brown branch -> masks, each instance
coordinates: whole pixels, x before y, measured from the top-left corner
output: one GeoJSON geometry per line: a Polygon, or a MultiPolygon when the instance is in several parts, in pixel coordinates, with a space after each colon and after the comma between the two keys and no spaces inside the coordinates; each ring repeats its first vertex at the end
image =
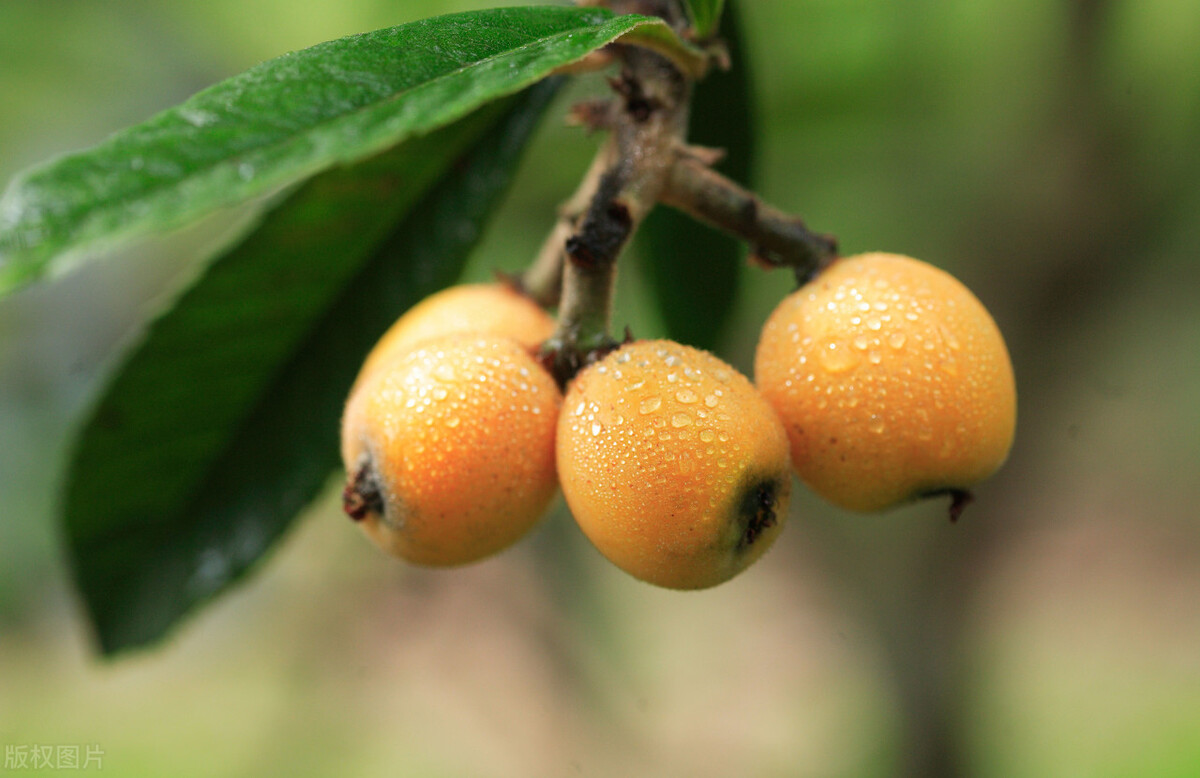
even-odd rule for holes
{"type": "MultiPolygon", "coordinates": [[[[609,81],[618,97],[618,110],[614,111],[607,163],[573,232],[562,245],[565,256],[558,330],[545,347],[550,368],[564,385],[583,364],[617,343],[610,335],[610,318],[616,274],[616,262],[636,228],[660,198],[675,160],[675,151],[685,138],[692,82],[669,61],[652,52],[635,47],[617,46],[613,50],[624,65],[619,76],[609,81]]],[[[556,251],[562,230],[557,228],[550,237],[552,251],[556,251]]]]}
{"type": "Polygon", "coordinates": [[[769,267],[788,267],[793,269],[801,284],[837,257],[837,241],[831,236],[810,232],[801,219],[787,214],[763,202],[759,197],[707,166],[702,159],[684,149],[673,166],[661,196],[662,203],[680,210],[699,220],[737,236],[750,244],[755,258],[769,267]]]}

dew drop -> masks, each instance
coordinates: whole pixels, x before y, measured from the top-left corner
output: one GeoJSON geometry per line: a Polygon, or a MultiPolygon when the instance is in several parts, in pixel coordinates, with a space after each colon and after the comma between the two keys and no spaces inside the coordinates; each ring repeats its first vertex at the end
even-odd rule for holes
{"type": "Polygon", "coordinates": [[[711,442],[716,438],[715,433],[711,430],[702,430],[699,435],[699,439],[704,442],[711,442]]]}
{"type": "Polygon", "coordinates": [[[835,339],[827,343],[818,352],[818,358],[825,370],[832,373],[844,372],[853,368],[858,364],[860,357],[835,339]]]}
{"type": "Polygon", "coordinates": [[[860,350],[866,350],[870,343],[869,339],[864,335],[857,335],[853,342],[854,347],[860,350]]]}
{"type": "Polygon", "coordinates": [[[709,394],[705,399],[705,405],[709,407],[709,408],[713,408],[717,406],[719,399],[716,394],[709,394]]]}
{"type": "Polygon", "coordinates": [[[676,428],[686,427],[692,424],[692,419],[687,413],[677,413],[672,416],[671,421],[672,426],[676,428]]]}
{"type": "Polygon", "coordinates": [[[601,424],[597,423],[593,423],[590,430],[592,436],[598,436],[602,430],[601,424]]]}
{"type": "Polygon", "coordinates": [[[458,416],[453,416],[448,418],[445,423],[447,427],[452,428],[458,427],[461,422],[458,416]]]}
{"type": "Polygon", "coordinates": [[[690,404],[697,402],[699,398],[697,394],[690,390],[685,389],[677,392],[675,396],[679,403],[690,404]]]}
{"type": "Polygon", "coordinates": [[[654,412],[660,408],[662,401],[660,397],[656,396],[652,396],[643,400],[639,406],[639,412],[642,414],[649,414],[654,412]]]}
{"type": "Polygon", "coordinates": [[[892,348],[899,349],[903,347],[907,337],[902,333],[893,333],[888,339],[888,343],[892,348]]]}
{"type": "Polygon", "coordinates": [[[885,422],[878,416],[873,414],[868,421],[868,428],[872,433],[879,434],[883,433],[886,428],[885,422]]]}
{"type": "Polygon", "coordinates": [[[435,367],[433,372],[435,377],[443,381],[453,381],[455,378],[455,373],[451,365],[444,363],[440,363],[435,367]]]}
{"type": "Polygon", "coordinates": [[[951,350],[959,350],[961,346],[960,343],[954,333],[948,328],[941,324],[940,331],[943,339],[951,350]]]}
{"type": "Polygon", "coordinates": [[[872,364],[877,365],[882,362],[882,354],[878,351],[872,350],[868,355],[868,361],[872,364]]]}

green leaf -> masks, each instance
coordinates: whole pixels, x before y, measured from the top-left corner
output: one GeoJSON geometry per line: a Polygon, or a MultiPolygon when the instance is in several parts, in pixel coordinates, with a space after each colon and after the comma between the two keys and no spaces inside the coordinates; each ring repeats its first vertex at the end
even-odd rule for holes
{"type": "MultiPolygon", "coordinates": [[[[735,303],[746,251],[742,243],[677,211],[655,208],[636,235],[639,247],[648,257],[647,276],[659,303],[669,335],[676,340],[709,349],[714,347],[735,303]]],[[[730,178],[751,187],[755,132],[752,87],[734,3],[727,6],[721,26],[734,63],[729,71],[715,71],[696,86],[690,121],[690,142],[726,150],[726,155],[717,167],[730,178]]]]}
{"type": "Polygon", "coordinates": [[[65,526],[73,571],[105,653],[156,641],[185,613],[232,583],[263,554],[326,483],[338,463],[338,423],[346,393],[368,348],[402,311],[431,292],[453,282],[509,180],[524,145],[558,82],[551,78],[519,97],[493,104],[447,128],[347,168],[335,169],[309,180],[269,213],[256,231],[222,257],[154,325],[107,390],[82,432],[66,489],[65,526]]]}
{"type": "Polygon", "coordinates": [[[444,16],[332,41],[274,59],[203,91],[180,105],[115,135],[91,150],[65,157],[25,173],[0,197],[0,295],[50,272],[60,272],[113,243],[150,231],[176,228],[214,211],[293,184],[331,167],[360,160],[462,118],[485,103],[517,92],[618,38],[659,49],[699,68],[704,58],[677,38],[661,20],[638,16],[615,17],[604,9],[544,6],[487,10],[444,16]]]}
{"type": "Polygon", "coordinates": [[[723,0],[685,0],[696,38],[702,40],[716,33],[722,14],[722,9],[725,4],[723,0]]]}

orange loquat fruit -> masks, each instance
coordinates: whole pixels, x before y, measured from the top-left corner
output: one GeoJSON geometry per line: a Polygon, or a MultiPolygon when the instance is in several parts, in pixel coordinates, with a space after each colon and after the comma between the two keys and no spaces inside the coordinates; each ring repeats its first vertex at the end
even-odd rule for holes
{"type": "Polygon", "coordinates": [[[791,489],[787,437],[775,413],[744,376],[710,353],[668,341],[643,341],[626,344],[580,372],[569,386],[557,432],[557,460],[564,496],[578,524],[600,552],[619,567],[643,581],[674,589],[699,589],[725,582],[759,558],[778,536],[787,513],[791,489]]]}
{"type": "Polygon", "coordinates": [[[473,562],[506,548],[534,527],[556,492],[555,433],[562,396],[553,378],[514,340],[493,335],[453,334],[421,341],[370,374],[353,389],[345,409],[342,426],[342,457],[349,479],[343,495],[345,510],[377,545],[396,556],[421,565],[444,566],[473,562]]]}
{"type": "Polygon", "coordinates": [[[756,385],[782,418],[790,441],[792,462],[801,479],[822,497],[842,507],[860,511],[879,511],[928,494],[964,494],[964,489],[992,475],[1004,463],[1015,435],[1016,393],[1012,364],[1004,341],[989,312],[967,288],[949,274],[929,264],[897,254],[871,253],[837,260],[813,280],[783,300],[765,323],[755,356],[756,385]]]}

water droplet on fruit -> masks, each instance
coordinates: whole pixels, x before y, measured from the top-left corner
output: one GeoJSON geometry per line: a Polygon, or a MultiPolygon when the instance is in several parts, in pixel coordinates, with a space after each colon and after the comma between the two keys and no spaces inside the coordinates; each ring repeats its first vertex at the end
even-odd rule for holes
{"type": "Polygon", "coordinates": [[[859,356],[843,344],[835,340],[830,340],[818,352],[819,360],[826,371],[833,373],[845,372],[855,367],[859,361],[859,356]]]}
{"type": "Polygon", "coordinates": [[[680,403],[687,404],[691,404],[697,402],[699,398],[697,394],[690,390],[685,389],[677,392],[675,396],[680,403]]]}
{"type": "Polygon", "coordinates": [[[642,414],[649,414],[654,412],[660,408],[662,401],[660,397],[656,396],[652,396],[643,400],[639,406],[639,412],[642,414]]]}
{"type": "Polygon", "coordinates": [[[943,339],[950,349],[956,351],[960,349],[960,344],[954,333],[944,325],[940,325],[939,328],[943,339]]]}
{"type": "Polygon", "coordinates": [[[687,413],[677,413],[672,416],[671,421],[672,426],[676,428],[686,427],[692,424],[692,419],[687,413]]]}

